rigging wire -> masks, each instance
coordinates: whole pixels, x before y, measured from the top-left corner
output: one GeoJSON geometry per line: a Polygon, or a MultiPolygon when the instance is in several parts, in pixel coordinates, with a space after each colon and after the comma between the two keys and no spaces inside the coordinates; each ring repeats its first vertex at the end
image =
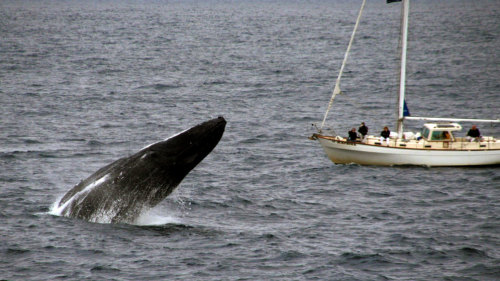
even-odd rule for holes
{"type": "Polygon", "coordinates": [[[322,129],[324,125],[329,112],[333,104],[334,98],[335,100],[336,95],[341,93],[340,86],[340,80],[346,63],[348,58],[349,54],[355,35],[357,29],[360,21],[361,17],[366,1],[367,0],[363,0],[353,31],[353,32],[350,39],[347,50],[345,54],[343,62],[337,78],[335,86],[330,100],[321,125],[319,129],[320,130],[322,129]]]}

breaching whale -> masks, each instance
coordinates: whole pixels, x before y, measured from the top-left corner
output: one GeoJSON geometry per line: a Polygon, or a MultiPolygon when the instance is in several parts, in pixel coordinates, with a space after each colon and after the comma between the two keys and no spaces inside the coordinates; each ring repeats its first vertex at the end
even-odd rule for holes
{"type": "Polygon", "coordinates": [[[168,139],[153,144],[128,157],[122,158],[100,169],[89,177],[78,184],[65,194],[55,207],[55,213],[65,216],[82,219],[93,222],[133,223],[143,210],[154,207],[172,192],[189,172],[209,154],[218,143],[224,133],[226,122],[223,117],[218,117],[195,126],[168,139]]]}

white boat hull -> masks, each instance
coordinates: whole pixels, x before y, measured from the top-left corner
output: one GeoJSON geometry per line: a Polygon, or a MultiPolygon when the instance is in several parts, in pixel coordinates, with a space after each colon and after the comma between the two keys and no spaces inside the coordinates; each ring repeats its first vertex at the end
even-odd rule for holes
{"type": "Polygon", "coordinates": [[[495,165],[500,165],[500,149],[496,150],[443,150],[417,149],[393,147],[377,145],[368,145],[359,143],[353,144],[345,142],[334,141],[322,138],[318,138],[319,141],[330,160],[337,164],[347,164],[354,163],[364,165],[378,165],[382,166],[403,165],[436,166],[472,166],[495,165]]]}

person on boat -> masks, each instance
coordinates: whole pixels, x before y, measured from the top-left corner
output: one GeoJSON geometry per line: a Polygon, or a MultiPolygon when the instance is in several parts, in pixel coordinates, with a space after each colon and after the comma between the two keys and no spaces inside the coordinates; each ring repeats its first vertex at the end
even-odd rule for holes
{"type": "Polygon", "coordinates": [[[355,142],[357,138],[357,135],[356,130],[357,129],[353,128],[347,133],[349,134],[348,141],[351,142],[355,142]]]}
{"type": "Polygon", "coordinates": [[[446,140],[450,140],[451,138],[450,133],[448,131],[444,131],[443,134],[443,139],[446,140]]]}
{"type": "Polygon", "coordinates": [[[359,126],[358,131],[361,135],[362,142],[365,142],[366,140],[366,136],[368,132],[368,127],[364,124],[366,123],[362,122],[360,128],[359,126]]]}
{"type": "Polygon", "coordinates": [[[382,145],[385,139],[387,146],[389,145],[390,135],[390,131],[387,126],[385,128],[384,126],[382,133],[381,131],[381,136],[380,141],[382,145]]]}
{"type": "Polygon", "coordinates": [[[470,130],[469,130],[467,134],[466,139],[472,142],[473,141],[479,141],[481,138],[481,134],[479,130],[476,125],[473,125],[470,130]]]}

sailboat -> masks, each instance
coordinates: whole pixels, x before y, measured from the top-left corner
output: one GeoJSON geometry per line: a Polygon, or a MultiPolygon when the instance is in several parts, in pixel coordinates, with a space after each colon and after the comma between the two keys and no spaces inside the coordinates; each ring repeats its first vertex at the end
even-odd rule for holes
{"type": "Polygon", "coordinates": [[[310,139],[319,141],[330,160],[336,164],[351,164],[388,166],[399,165],[413,165],[434,167],[439,166],[469,166],[500,165],[500,140],[493,137],[459,137],[455,135],[463,128],[459,122],[488,123],[500,123],[500,119],[466,119],[422,117],[413,117],[406,115],[405,93],[406,71],[406,61],[410,0],[387,0],[387,3],[396,2],[402,2],[401,15],[400,68],[399,79],[397,127],[397,133],[384,140],[376,136],[366,136],[362,139],[353,139],[334,134],[323,133],[323,128],[329,111],[332,106],[335,96],[340,93],[340,79],[350,51],[361,17],[366,1],[363,0],[353,32],[329,103],[322,122],[310,139]],[[420,120],[425,122],[421,133],[404,132],[404,122],[408,120],[420,120]]]}

